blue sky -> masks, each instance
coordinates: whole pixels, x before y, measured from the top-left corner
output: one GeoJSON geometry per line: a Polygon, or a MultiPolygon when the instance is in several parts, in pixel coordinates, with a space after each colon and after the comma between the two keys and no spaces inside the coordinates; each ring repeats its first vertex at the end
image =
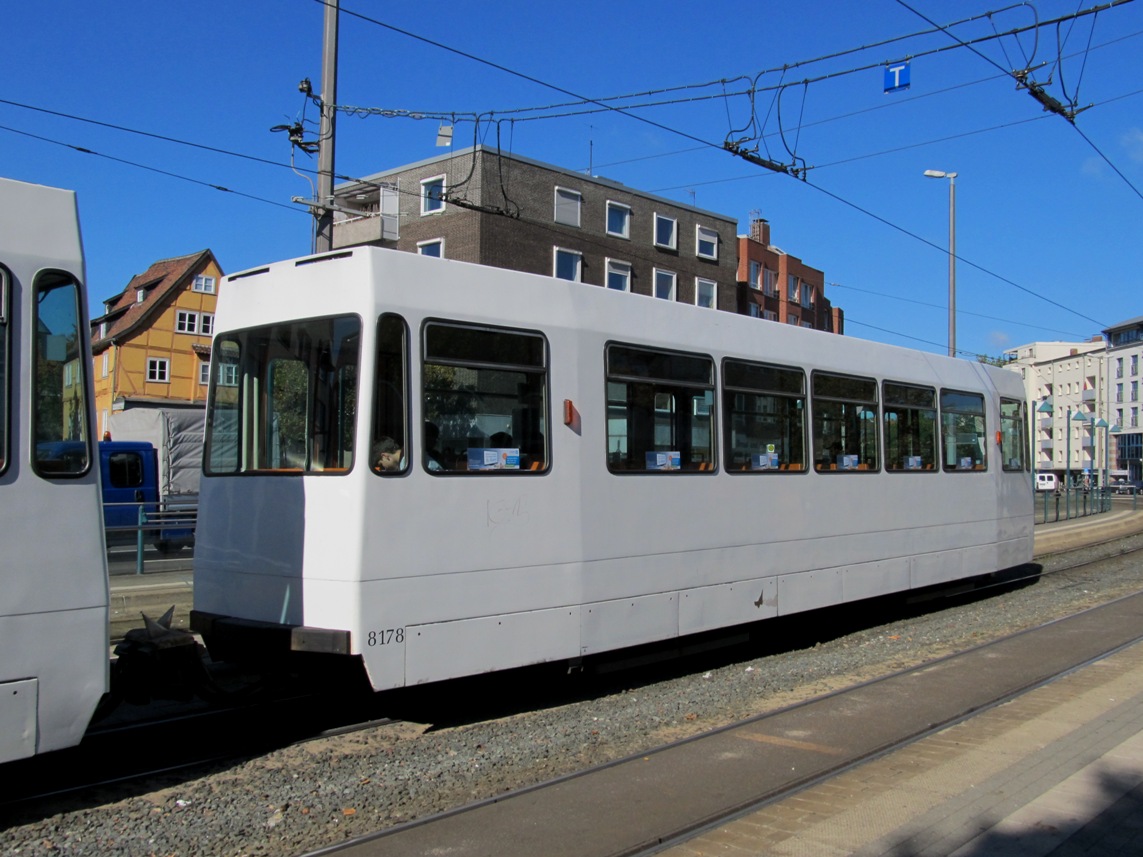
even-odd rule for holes
{"type": "MultiPolygon", "coordinates": [[[[1143,257],[1143,3],[1133,2],[1036,31],[985,39],[1101,5],[1077,0],[1045,0],[1013,6],[981,0],[804,0],[800,3],[660,2],[436,2],[431,5],[342,0],[338,104],[456,117],[455,146],[499,144],[517,154],[601,176],[736,218],[743,233],[755,212],[770,221],[773,243],[825,273],[828,297],[846,312],[847,334],[942,353],[947,350],[948,181],[923,177],[925,169],[957,171],[957,345],[961,352],[991,354],[1034,340],[1082,339],[1143,311],[1138,295],[1143,257]],[[1086,108],[1070,122],[1045,110],[1005,72],[1022,67],[1058,103],[1086,108]],[[728,137],[772,161],[806,168],[805,180],[763,169],[721,150],[728,137]],[[911,88],[886,95],[883,66],[910,56],[911,88]],[[555,105],[617,97],[609,111],[555,105]]],[[[40,0],[6,7],[0,67],[7,85],[0,99],[0,175],[78,190],[93,308],[157,259],[212,248],[227,273],[310,252],[311,218],[291,197],[309,197],[315,160],[296,154],[301,176],[291,169],[289,141],[270,126],[317,118],[296,87],[307,76],[320,93],[323,6],[315,0],[200,0],[196,4],[40,0]]],[[[336,173],[359,177],[435,155],[438,120],[342,115],[337,124],[336,173]]]]}

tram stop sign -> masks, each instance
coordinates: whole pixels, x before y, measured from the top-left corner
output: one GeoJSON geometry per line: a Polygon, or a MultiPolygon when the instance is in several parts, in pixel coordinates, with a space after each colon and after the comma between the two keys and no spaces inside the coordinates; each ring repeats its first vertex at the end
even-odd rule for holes
{"type": "Polygon", "coordinates": [[[884,93],[903,91],[910,88],[910,65],[907,61],[903,61],[885,66],[884,79],[884,93]]]}

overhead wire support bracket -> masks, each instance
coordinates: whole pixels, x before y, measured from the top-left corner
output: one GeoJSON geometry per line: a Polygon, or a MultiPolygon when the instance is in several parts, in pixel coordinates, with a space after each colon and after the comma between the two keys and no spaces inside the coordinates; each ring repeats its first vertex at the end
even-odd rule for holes
{"type": "Polygon", "coordinates": [[[1018,88],[1024,88],[1043,107],[1044,111],[1054,113],[1061,116],[1074,125],[1076,115],[1087,108],[1076,109],[1074,105],[1066,106],[1047,92],[1044,86],[1028,78],[1029,69],[1013,71],[1012,76],[1016,79],[1018,88]]]}
{"type": "Polygon", "coordinates": [[[792,165],[783,164],[760,156],[754,152],[743,148],[740,144],[729,141],[724,141],[723,146],[726,151],[753,164],[775,172],[781,173],[805,180],[807,170],[803,168],[798,168],[792,165]]]}

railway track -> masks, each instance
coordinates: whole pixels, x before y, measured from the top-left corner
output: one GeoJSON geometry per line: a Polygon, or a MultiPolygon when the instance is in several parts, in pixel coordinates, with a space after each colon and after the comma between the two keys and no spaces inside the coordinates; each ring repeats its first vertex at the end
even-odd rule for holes
{"type": "MultiPolygon", "coordinates": [[[[332,729],[368,736],[394,732],[416,741],[389,746],[410,753],[409,759],[441,751],[425,739],[491,730],[503,723],[524,730],[538,712],[565,709],[582,724],[577,706],[593,709],[607,705],[616,694],[650,693],[656,682],[701,683],[705,674],[753,657],[759,670],[767,668],[770,653],[780,661],[801,649],[826,656],[833,645],[849,646],[844,635],[879,636],[869,628],[887,622],[907,635],[917,618],[939,616],[948,609],[996,602],[990,597],[1035,581],[1035,568],[1028,577],[982,581],[978,587],[927,593],[938,600],[922,603],[893,599],[815,614],[816,622],[772,620],[761,625],[768,638],[783,637],[782,645],[753,643],[631,671],[570,681],[552,671],[527,671],[450,683],[444,690],[427,688],[410,693],[367,698],[374,707],[367,708],[363,700],[334,704],[327,688],[320,689],[306,702],[301,695],[281,693],[275,701],[267,688],[264,700],[226,712],[178,703],[146,728],[116,725],[97,730],[76,756],[60,755],[56,772],[32,764],[5,782],[16,784],[2,799],[21,803],[5,807],[32,823],[57,811],[65,792],[67,805],[78,803],[91,809],[131,802],[132,797],[179,784],[209,783],[216,774],[263,765],[259,760],[280,756],[292,744],[331,734],[332,729]],[[98,772],[99,776],[69,783],[58,771],[98,772]],[[353,713],[334,723],[327,714],[331,708],[349,708],[353,713]],[[44,784],[34,800],[36,780],[44,784]]],[[[1064,588],[1082,587],[1107,564],[1138,553],[1133,540],[1096,547],[1094,566],[1072,553],[1053,556],[1039,576],[1064,588]]],[[[483,788],[465,788],[453,798],[443,782],[439,794],[419,809],[420,796],[404,812],[421,817],[479,798],[483,788]]],[[[506,772],[492,791],[499,794],[547,780],[535,771],[506,772]]],[[[560,761],[550,768],[560,778],[583,766],[560,761]]],[[[404,820],[398,815],[370,825],[370,831],[404,820]]],[[[310,842],[304,835],[288,850],[299,851],[310,842]]],[[[366,743],[373,737],[350,737],[349,744],[366,743]]],[[[640,756],[661,751],[648,747],[639,750],[640,756]]],[[[1018,603],[1025,601],[1025,591],[1014,593],[1018,603]]],[[[528,743],[526,731],[513,741],[528,743]]],[[[710,721],[702,715],[696,729],[710,721]]],[[[337,742],[318,742],[333,749],[337,742]]]]}

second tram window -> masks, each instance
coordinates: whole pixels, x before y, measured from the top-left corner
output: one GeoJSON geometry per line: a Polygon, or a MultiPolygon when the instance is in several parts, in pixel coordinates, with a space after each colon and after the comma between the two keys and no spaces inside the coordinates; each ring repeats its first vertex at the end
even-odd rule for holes
{"type": "Polygon", "coordinates": [[[805,444],[805,376],[801,370],[726,359],[723,368],[723,402],[725,430],[725,453],[730,471],[774,472],[779,471],[804,471],[806,467],[805,444]]]}
{"type": "Polygon", "coordinates": [[[934,471],[937,459],[937,422],[936,391],[932,388],[885,382],[883,386],[883,419],[885,439],[885,468],[889,471],[934,471]]]}
{"type": "Polygon", "coordinates": [[[812,376],[813,392],[813,435],[815,470],[820,471],[869,471],[878,469],[878,452],[877,385],[875,380],[817,372],[812,376]]]}
{"type": "Polygon", "coordinates": [[[423,404],[426,468],[436,472],[502,472],[541,471],[549,469],[547,428],[548,388],[546,339],[538,333],[431,321],[424,329],[423,404]]]}
{"type": "Polygon", "coordinates": [[[609,469],[614,472],[712,471],[715,464],[714,434],[711,427],[715,424],[713,360],[708,356],[659,351],[613,344],[607,347],[607,459],[609,469]]]}

